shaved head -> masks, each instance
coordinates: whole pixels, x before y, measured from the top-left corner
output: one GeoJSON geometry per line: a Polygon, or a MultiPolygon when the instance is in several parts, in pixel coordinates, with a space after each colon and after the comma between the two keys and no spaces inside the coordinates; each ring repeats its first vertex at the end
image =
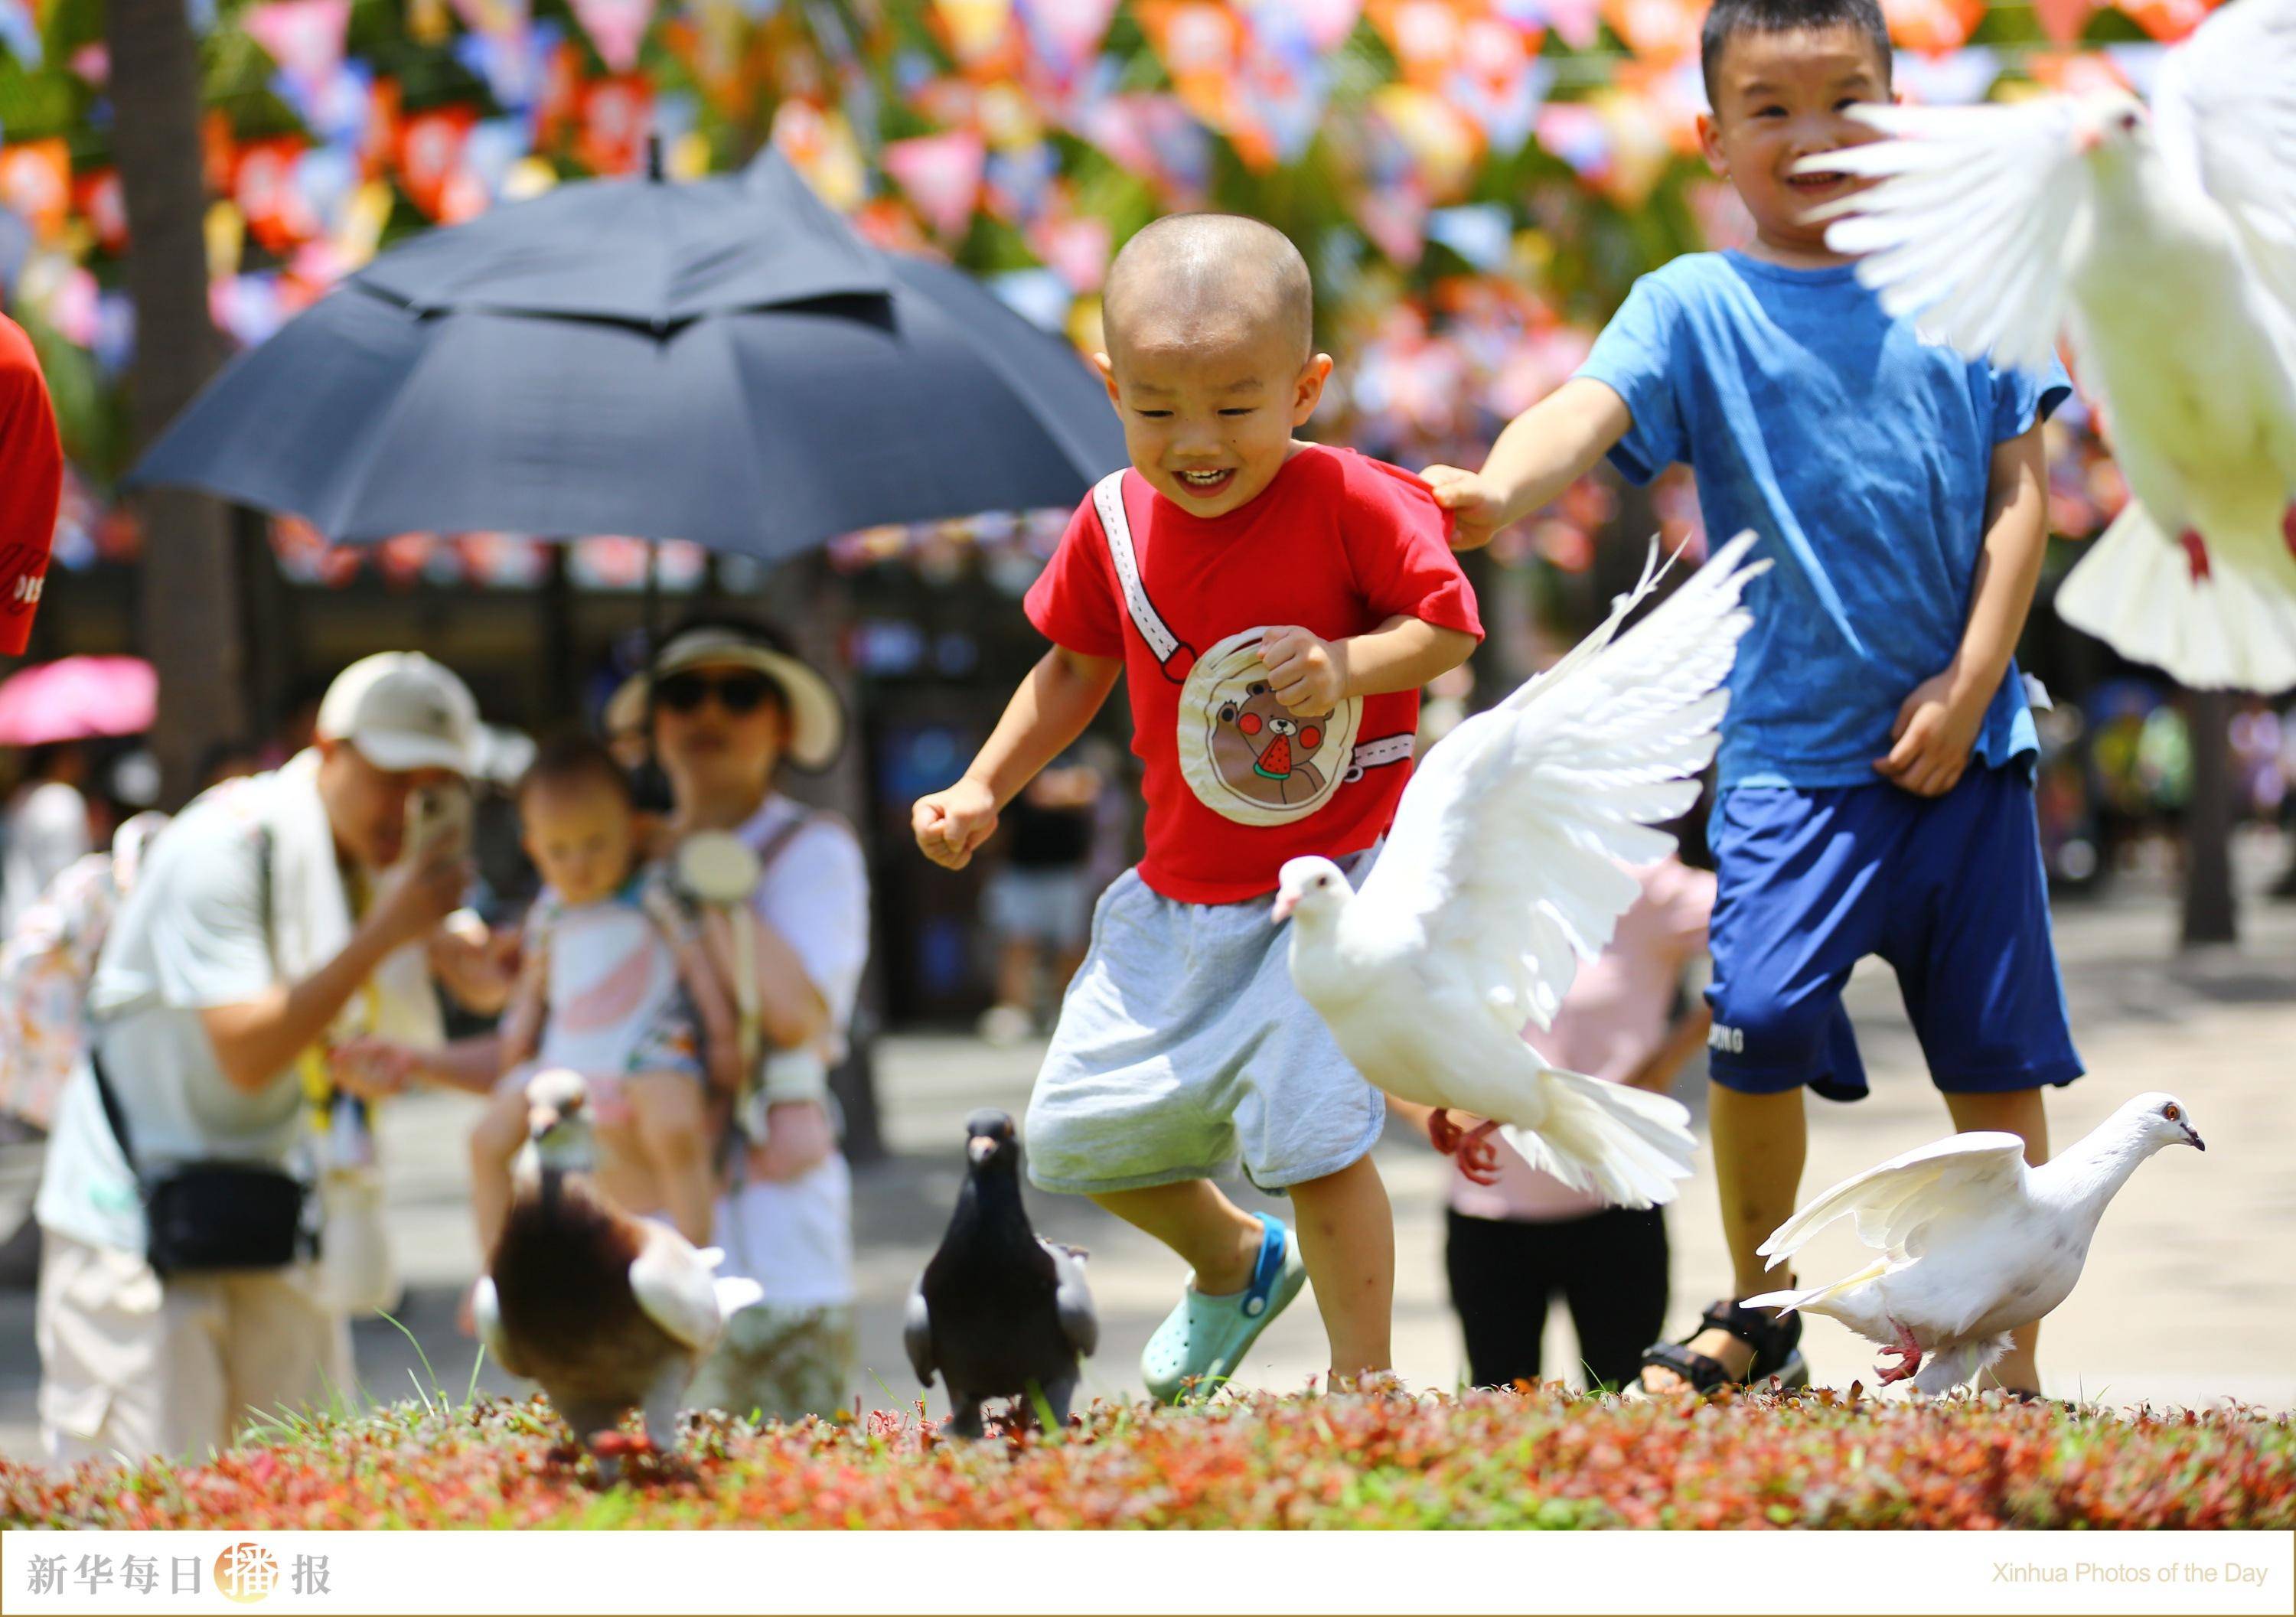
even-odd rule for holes
{"type": "Polygon", "coordinates": [[[1312,351],[1312,286],[1306,261],[1286,235],[1260,221],[1234,215],[1203,213],[1170,216],[1150,224],[1129,240],[1111,267],[1103,294],[1103,324],[1111,357],[1147,347],[1247,346],[1281,337],[1286,351],[1304,364],[1312,351]]]}

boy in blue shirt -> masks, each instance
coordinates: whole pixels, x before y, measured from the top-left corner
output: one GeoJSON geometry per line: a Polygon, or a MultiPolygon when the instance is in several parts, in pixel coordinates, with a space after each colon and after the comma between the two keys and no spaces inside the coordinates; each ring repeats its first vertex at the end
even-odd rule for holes
{"type": "MultiPolygon", "coordinates": [[[[1746,592],[1753,620],[1732,674],[1711,836],[1719,883],[1712,925],[1711,1129],[1735,1299],[1779,1285],[1755,1248],[1796,1209],[1807,1141],[1801,1090],[1854,1100],[1866,1086],[1840,992],[1860,956],[1887,958],[1956,1128],[2015,1132],[2036,1163],[2047,1153],[2042,1089],[2079,1077],[2054,953],[2031,792],[2036,735],[2013,655],[2046,543],[2042,421],[2070,390],[2060,366],[2040,380],[1962,357],[1886,315],[1807,211],[1852,189],[1848,176],[1796,173],[1800,159],[1874,138],[1846,109],[1890,99],[1890,46],[1876,0],[1715,0],[1702,40],[1710,113],[1700,119],[1706,156],[1744,200],[1758,232],[1747,250],[1686,255],[1640,280],[1577,374],[1505,431],[1480,473],[1434,466],[1425,473],[1469,547],[1554,498],[1604,456],[1637,483],[1681,461],[1694,468],[1706,527],[1718,536],[1753,528],[1775,566],[1746,592]]],[[[1805,1377],[1799,1321],[1724,1301],[1708,1310],[1699,1334],[1644,1354],[1645,1390],[1805,1377]]],[[[2030,1327],[1995,1371],[2005,1388],[2038,1391],[2030,1327]]]]}

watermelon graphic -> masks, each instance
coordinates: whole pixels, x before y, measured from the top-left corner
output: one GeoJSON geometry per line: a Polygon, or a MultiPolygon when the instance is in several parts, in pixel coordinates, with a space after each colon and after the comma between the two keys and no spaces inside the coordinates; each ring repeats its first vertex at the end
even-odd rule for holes
{"type": "Polygon", "coordinates": [[[1287,778],[1292,772],[1293,767],[1290,738],[1279,734],[1255,761],[1253,772],[1267,778],[1277,780],[1287,778]]]}

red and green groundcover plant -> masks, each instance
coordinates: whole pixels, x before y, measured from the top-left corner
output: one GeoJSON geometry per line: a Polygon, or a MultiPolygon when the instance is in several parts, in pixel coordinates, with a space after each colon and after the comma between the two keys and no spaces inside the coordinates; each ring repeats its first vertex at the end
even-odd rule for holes
{"type": "Polygon", "coordinates": [[[601,1489],[590,1463],[553,1459],[564,1432],[544,1402],[479,1398],[453,1409],[443,1400],[297,1423],[203,1466],[85,1467],[63,1476],[0,1460],[0,1525],[125,1529],[465,1527],[1286,1528],[2275,1528],[2296,1527],[2296,1428],[2287,1415],[2074,1411],[1988,1399],[1911,1406],[1820,1393],[1691,1404],[1623,1403],[1540,1388],[1507,1393],[1245,1397],[1181,1412],[1101,1402],[1061,1436],[965,1444],[939,1441],[913,1412],[764,1429],[721,1416],[695,1417],[684,1457],[601,1489]]]}

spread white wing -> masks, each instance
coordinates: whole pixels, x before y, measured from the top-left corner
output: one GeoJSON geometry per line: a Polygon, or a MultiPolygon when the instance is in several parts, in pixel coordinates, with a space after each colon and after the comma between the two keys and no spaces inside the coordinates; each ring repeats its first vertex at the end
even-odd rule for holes
{"type": "Polygon", "coordinates": [[[1964,1133],[1912,1150],[1832,1187],[1783,1224],[1758,1250],[1774,1268],[1792,1256],[1821,1230],[1845,1215],[1854,1217],[1860,1241],[1897,1259],[1920,1253],[1922,1227],[1941,1212],[1979,1205],[1988,1201],[2022,1199],[2028,1180],[2022,1140],[2004,1131],[1964,1133]]]}
{"type": "Polygon", "coordinates": [[[1698,798],[1697,775],[1713,757],[1737,641],[1752,620],[1740,603],[1745,583],[1770,563],[1743,564],[1755,537],[1749,531],[1734,539],[1631,630],[1620,636],[1617,625],[1656,585],[1652,568],[1587,642],[1495,708],[1464,721],[1432,748],[1406,789],[1388,844],[1342,923],[1371,938],[1416,937],[1448,969],[1465,973],[1485,1003],[1514,1031],[1530,1020],[1547,1026],[1583,960],[1598,955],[1640,888],[1622,865],[1648,864],[1672,850],[1672,836],[1650,827],[1687,811],[1698,798]]]}
{"type": "Polygon", "coordinates": [[[2154,130],[2165,158],[2223,207],[2234,222],[2248,267],[2291,323],[2280,334],[2284,343],[2296,331],[2296,0],[2239,0],[2214,12],[2185,45],[2168,55],[2153,92],[2154,130]]]}
{"type": "Polygon", "coordinates": [[[2075,144],[2077,102],[2053,95],[2015,104],[1942,108],[1857,105],[1849,114],[1892,138],[1810,156],[1797,165],[1801,171],[1849,173],[1878,182],[1865,191],[1811,211],[1812,219],[1832,219],[1824,236],[1829,248],[1861,257],[1857,273],[1892,316],[1915,316],[1920,328],[1966,354],[2030,369],[2046,365],[2066,313],[2066,256],[2090,206],[2090,177],[2075,144]]]}
{"type": "Polygon", "coordinates": [[[649,1220],[644,1222],[644,1244],[629,1268],[632,1291],[643,1311],[670,1337],[701,1352],[707,1352],[718,1342],[726,1313],[714,1272],[724,1255],[717,1247],[698,1250],[674,1230],[649,1220]]]}

